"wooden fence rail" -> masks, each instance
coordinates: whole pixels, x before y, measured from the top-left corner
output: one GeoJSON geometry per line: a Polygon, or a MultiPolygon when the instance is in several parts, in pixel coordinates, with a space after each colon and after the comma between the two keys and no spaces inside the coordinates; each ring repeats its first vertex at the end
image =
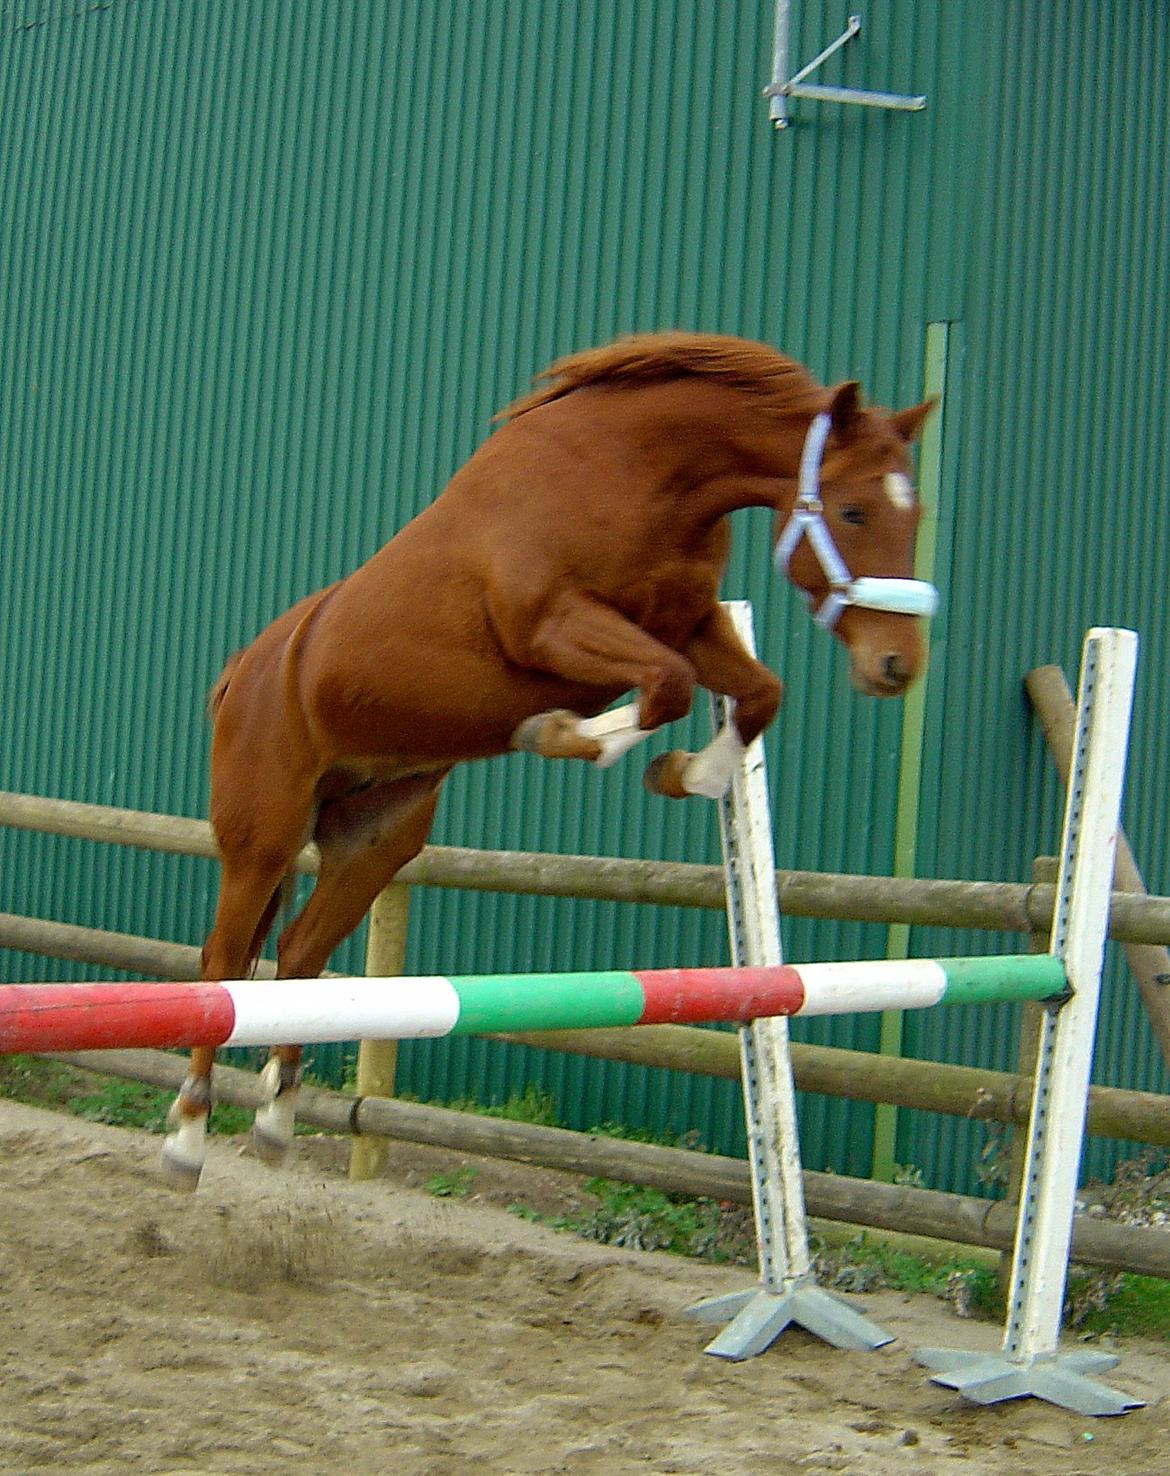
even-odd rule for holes
{"type": "MultiPolygon", "coordinates": [[[[745,1162],[476,1117],[379,1097],[354,1098],[307,1087],[301,1117],[323,1128],[421,1141],[746,1203],[751,1198],[745,1162]]],[[[477,890],[724,909],[723,874],[718,866],[429,846],[400,876],[404,882],[477,890]]],[[[776,871],[779,905],[788,916],[1037,933],[1050,928],[1055,890],[1051,884],[990,883],[776,871]]],[[[1026,1122],[1032,1084],[1021,1075],[796,1043],[792,1047],[796,1085],[805,1091],[1012,1123],[1026,1122]]],[[[909,1229],[956,1242],[1004,1250],[1011,1246],[1014,1223],[1010,1206],[971,1197],[806,1172],[805,1192],[811,1214],[898,1232],[909,1229]]],[[[0,792],[0,825],[181,855],[215,857],[213,839],[204,821],[0,792]]],[[[680,1026],[648,1026],[637,1029],[530,1033],[500,1037],[515,1043],[733,1078],[739,1075],[739,1052],[735,1035],[680,1026]]],[[[182,980],[199,976],[198,948],[38,919],[0,914],[0,946],[182,980]]],[[[1170,1240],[1162,1233],[1077,1217],[1073,1257],[1086,1264],[1170,1277],[1170,1240]]],[[[1092,1086],[1087,1127],[1091,1133],[1170,1147],[1170,1096],[1092,1086]]],[[[1113,892],[1109,934],[1125,943],[1170,944],[1170,899],[1113,892]]],[[[87,1052],[68,1059],[89,1069],[176,1088],[184,1068],[181,1059],[155,1051],[87,1052]]],[[[216,1096],[254,1107],[259,1090],[251,1073],[218,1067],[216,1096]]],[[[311,846],[299,857],[299,869],[312,874],[318,864],[311,846]]]]}
{"type": "MultiPolygon", "coordinates": [[[[672,905],[722,910],[725,905],[722,869],[716,865],[429,846],[399,874],[402,881],[413,884],[529,895],[672,905]]],[[[1055,887],[1041,884],[885,877],[777,870],[777,893],[783,915],[839,920],[949,927],[1025,933],[1047,930],[1051,925],[1055,887]]],[[[191,856],[214,857],[215,849],[208,822],[0,791],[0,826],[191,856]]],[[[1170,897],[1112,892],[1110,936],[1126,942],[1170,944],[1170,897]]],[[[316,849],[307,847],[297,862],[301,872],[316,872],[316,849]]]]}
{"type": "MultiPolygon", "coordinates": [[[[690,1195],[700,1195],[746,1205],[751,1203],[748,1164],[742,1160],[485,1117],[393,1099],[359,1098],[306,1085],[298,1098],[298,1120],[335,1133],[367,1133],[626,1181],[690,1195]]],[[[803,1180],[808,1212],[818,1217],[1001,1250],[1010,1249],[1015,1229],[1014,1208],[1006,1203],[805,1170],[803,1180]]],[[[1170,1237],[1164,1230],[1135,1227],[1079,1214],[1073,1224],[1072,1257],[1079,1263],[1170,1279],[1170,1237]]],[[[176,1090],[186,1069],[182,1059],[162,1052],[138,1050],[57,1054],[53,1058],[96,1071],[176,1090]]],[[[217,1066],[212,1084],[214,1097],[249,1109],[259,1105],[262,1087],[253,1073],[217,1066]]]]}

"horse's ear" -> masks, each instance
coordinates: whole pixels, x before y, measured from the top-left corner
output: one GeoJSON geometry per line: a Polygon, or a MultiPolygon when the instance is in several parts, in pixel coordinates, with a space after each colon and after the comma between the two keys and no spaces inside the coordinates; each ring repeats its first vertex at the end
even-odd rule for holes
{"type": "Polygon", "coordinates": [[[829,412],[833,429],[840,434],[847,432],[860,410],[860,387],[858,381],[846,381],[832,388],[829,412]]]}
{"type": "Polygon", "coordinates": [[[902,440],[908,444],[914,441],[918,436],[926,419],[938,402],[936,397],[932,397],[920,404],[892,413],[889,418],[890,423],[902,440]]]}

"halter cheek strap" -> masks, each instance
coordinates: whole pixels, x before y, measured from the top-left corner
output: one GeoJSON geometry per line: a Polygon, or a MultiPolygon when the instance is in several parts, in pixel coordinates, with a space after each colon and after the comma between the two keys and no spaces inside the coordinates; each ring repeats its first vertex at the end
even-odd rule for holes
{"type": "Polygon", "coordinates": [[[837,548],[823,514],[823,505],[819,493],[820,468],[831,423],[829,414],[820,413],[811,421],[801,454],[797,498],[791,515],[774,547],[774,563],[777,570],[787,575],[789,562],[800,540],[806,536],[830,586],[829,593],[812,616],[817,625],[831,631],[848,605],[928,618],[936,612],[939,598],[937,588],[923,580],[886,577],[863,577],[854,579],[837,548]]]}

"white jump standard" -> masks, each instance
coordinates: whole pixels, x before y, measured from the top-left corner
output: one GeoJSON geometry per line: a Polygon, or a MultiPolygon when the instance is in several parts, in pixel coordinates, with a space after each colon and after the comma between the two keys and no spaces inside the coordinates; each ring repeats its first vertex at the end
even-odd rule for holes
{"type": "MultiPolygon", "coordinates": [[[[757,1020],[739,1030],[741,1066],[759,1273],[757,1289],[702,1301],[686,1310],[701,1321],[727,1324],[705,1349],[712,1356],[738,1361],[762,1353],[788,1327],[795,1323],[836,1348],[871,1349],[890,1341],[890,1336],[851,1305],[815,1283],[809,1246],[800,1159],[794,1083],[784,1017],[757,1020]]],[[[730,949],[736,965],[780,965],[783,958],[775,880],[775,861],[763,746],[758,739],[749,747],[719,805],[730,949]]],[[[737,601],[729,610],[741,640],[754,655],[755,643],[750,604],[737,601]]],[[[710,701],[714,725],[730,725],[731,702],[710,701]]]]}
{"type": "Polygon", "coordinates": [[[1001,1355],[992,1357],[959,1350],[927,1349],[916,1355],[939,1382],[982,1404],[1031,1394],[1086,1415],[1119,1415],[1141,1403],[1089,1377],[1116,1365],[1116,1355],[1086,1350],[1060,1355],[1059,1338],[1081,1152],[1124,777],[1125,757],[1136,667],[1137,637],[1132,631],[1096,628],[1086,636],[1080,677],[1072,768],[1069,777],[1050,954],[1063,962],[1072,993],[1066,1004],[1045,1014],[1037,1060],[1023,1189],[1017,1223],[1007,1321],[1001,1355]]]}

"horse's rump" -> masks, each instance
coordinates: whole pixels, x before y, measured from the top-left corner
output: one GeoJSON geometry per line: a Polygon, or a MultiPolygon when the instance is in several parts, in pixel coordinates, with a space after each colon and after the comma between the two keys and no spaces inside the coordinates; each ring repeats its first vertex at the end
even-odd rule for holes
{"type": "Polygon", "coordinates": [[[208,691],[206,702],[206,713],[209,720],[213,723],[220,709],[233,676],[241,662],[247,647],[238,650],[229,657],[221,672],[208,691]]]}

